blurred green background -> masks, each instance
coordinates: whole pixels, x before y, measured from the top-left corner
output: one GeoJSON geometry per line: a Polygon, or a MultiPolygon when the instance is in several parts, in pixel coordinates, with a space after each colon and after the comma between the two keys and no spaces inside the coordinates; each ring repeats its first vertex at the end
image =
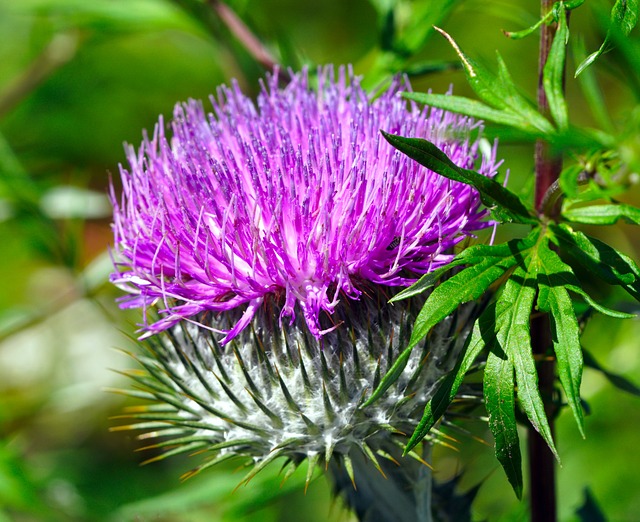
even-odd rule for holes
{"type": "MultiPolygon", "coordinates": [[[[178,477],[195,463],[180,457],[140,467],[148,455],[135,452],[141,445],[130,432],[108,432],[127,400],[104,389],[129,386],[118,371],[136,364],[119,350],[137,350],[132,339],[139,312],[121,312],[113,302],[119,292],[109,285],[110,206],[105,195],[111,174],[117,179],[118,163],[124,160],[122,142],[140,143],[142,129],[152,130],[159,114],[169,117],[175,102],[191,98],[205,99],[220,84],[236,77],[247,93],[255,93],[263,71],[208,6],[195,0],[0,0],[0,275],[0,474],[0,521],[50,521],[351,520],[320,474],[304,495],[302,477],[295,477],[281,487],[277,465],[235,492],[240,477],[233,466],[216,468],[182,484],[178,477]]],[[[368,0],[235,0],[229,4],[281,62],[297,68],[303,64],[352,63],[373,87],[398,65],[384,50],[384,20],[378,14],[393,3],[401,4],[395,24],[414,28],[406,65],[438,72],[414,78],[414,89],[445,92],[452,84],[456,94],[472,96],[462,73],[448,66],[456,57],[445,41],[428,29],[436,22],[453,35],[468,54],[492,64],[499,48],[515,79],[532,99],[536,91],[537,38],[513,42],[503,36],[501,28],[519,30],[536,21],[537,1],[442,1],[424,2],[368,0]]],[[[562,464],[558,474],[561,520],[574,520],[588,487],[612,521],[640,521],[640,453],[637,449],[640,424],[640,399],[614,389],[601,374],[586,370],[582,394],[592,410],[586,424],[588,438],[582,441],[569,415],[561,415],[556,429],[562,464]]],[[[482,483],[474,508],[474,520],[526,520],[526,502],[518,503],[492,454],[489,431],[482,423],[470,428],[489,444],[464,439],[455,450],[436,450],[436,477],[444,480],[465,469],[460,486],[463,490],[482,483]]],[[[639,321],[611,321],[597,316],[588,326],[583,341],[600,363],[640,383],[639,321]]],[[[612,55],[606,55],[597,66],[612,121],[620,124],[638,103],[612,55]]],[[[532,144],[504,142],[499,150],[510,173],[510,187],[525,193],[531,190],[532,144]]],[[[598,48],[604,31],[588,6],[572,15],[572,30],[584,35],[587,50],[598,48]]],[[[577,124],[596,124],[572,75],[576,65],[570,61],[567,85],[571,115],[577,124]]],[[[607,239],[637,258],[640,244],[637,232],[628,225],[607,229],[607,239]]],[[[628,195],[631,202],[640,202],[638,193],[628,195]]],[[[637,134],[630,139],[639,148],[637,134]]]]}

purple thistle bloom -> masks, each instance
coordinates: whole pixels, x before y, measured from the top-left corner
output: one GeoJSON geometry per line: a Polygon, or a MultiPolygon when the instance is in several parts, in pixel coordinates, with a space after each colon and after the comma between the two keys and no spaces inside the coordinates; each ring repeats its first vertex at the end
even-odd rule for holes
{"type": "Polygon", "coordinates": [[[279,88],[281,72],[268,77],[255,105],[236,85],[218,88],[218,99],[212,99],[214,113],[206,113],[200,103],[193,101],[175,106],[171,139],[166,139],[161,118],[150,140],[146,136],[138,152],[128,146],[129,170],[122,168],[123,194],[119,200],[113,191],[115,248],[118,261],[111,279],[131,294],[122,299],[122,307],[146,307],[162,299],[161,320],[146,326],[147,334],[156,333],[206,311],[226,311],[244,306],[242,318],[226,332],[226,343],[246,327],[268,295],[282,300],[281,317],[293,320],[298,305],[311,332],[318,338],[327,332],[320,327],[320,312],[332,314],[342,299],[359,299],[366,282],[388,286],[409,285],[419,276],[451,260],[450,248],[474,231],[488,226],[475,189],[439,176],[392,148],[378,131],[427,139],[435,143],[458,165],[492,176],[496,171],[495,147],[478,162],[479,141],[469,142],[469,132],[480,124],[466,117],[407,103],[400,94],[410,88],[407,81],[398,80],[375,98],[366,93],[352,73],[341,67],[336,80],[332,66],[319,71],[317,89],[311,89],[307,72],[292,74],[287,87],[279,88]]]}

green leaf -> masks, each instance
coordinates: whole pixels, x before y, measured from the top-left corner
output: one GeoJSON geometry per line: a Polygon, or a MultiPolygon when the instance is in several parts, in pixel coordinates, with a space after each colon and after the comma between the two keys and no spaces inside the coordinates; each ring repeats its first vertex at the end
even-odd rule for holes
{"type": "Polygon", "coordinates": [[[430,106],[470,116],[475,118],[489,121],[530,131],[534,130],[530,124],[521,117],[510,111],[497,109],[473,99],[458,96],[442,94],[422,93],[403,93],[403,97],[430,106]]]}
{"type": "Polygon", "coordinates": [[[453,38],[443,30],[436,27],[435,29],[447,39],[458,55],[470,85],[481,100],[499,111],[494,112],[481,105],[469,104],[477,110],[482,110],[485,114],[484,118],[501,123],[514,126],[530,133],[553,133],[554,129],[547,119],[538,112],[527,99],[518,92],[506,70],[506,66],[498,54],[498,58],[500,69],[498,76],[464,54],[453,38]]]}
{"type": "Polygon", "coordinates": [[[627,37],[637,23],[638,19],[638,0],[616,0],[611,12],[610,26],[604,41],[599,49],[587,57],[576,69],[575,78],[579,75],[597,59],[602,54],[610,50],[610,46],[612,31],[618,32],[627,37]]]}
{"type": "Polygon", "coordinates": [[[409,344],[397,358],[369,399],[365,402],[364,406],[370,405],[383,395],[386,391],[400,376],[406,365],[413,349],[428,334],[432,327],[446,317],[461,304],[476,299],[482,295],[492,283],[500,277],[512,266],[517,262],[517,258],[513,256],[508,258],[488,258],[477,264],[469,267],[440,284],[430,295],[418,316],[413,328],[409,344]]]}
{"type": "Polygon", "coordinates": [[[458,256],[448,264],[422,276],[416,283],[397,294],[393,298],[389,300],[390,303],[394,303],[420,294],[433,287],[441,278],[446,272],[455,267],[467,262],[466,258],[458,256]]]}
{"type": "MultiPolygon", "coordinates": [[[[535,228],[523,239],[509,241],[505,244],[485,248],[485,250],[475,250],[475,252],[485,252],[493,251],[496,255],[486,255],[473,264],[442,283],[431,293],[415,321],[409,344],[398,357],[371,396],[366,402],[365,406],[372,404],[395,382],[405,368],[412,350],[429,332],[431,328],[447,316],[461,304],[478,298],[486,291],[488,287],[522,259],[524,253],[534,245],[540,234],[540,228],[535,228]]],[[[464,257],[464,251],[459,255],[464,257]]]]}
{"type": "Polygon", "coordinates": [[[488,288],[494,282],[519,261],[515,256],[505,258],[497,257],[489,257],[478,263],[470,266],[442,283],[434,290],[418,315],[412,333],[409,344],[409,348],[413,348],[428,334],[432,327],[450,314],[460,304],[479,298],[488,288]]]}
{"type": "Polygon", "coordinates": [[[609,284],[621,286],[636,299],[640,301],[640,269],[632,259],[597,239],[587,236],[581,232],[575,231],[569,226],[565,224],[556,225],[552,224],[549,227],[559,241],[559,245],[566,256],[582,266],[588,271],[592,273],[609,284]]]}
{"type": "Polygon", "coordinates": [[[504,94],[494,74],[484,67],[467,56],[463,52],[453,38],[442,29],[436,27],[434,28],[445,37],[453,48],[461,61],[470,85],[481,100],[495,107],[502,109],[506,108],[507,104],[502,95],[504,94]]]}
{"type": "Polygon", "coordinates": [[[510,242],[497,245],[474,245],[466,248],[459,253],[450,263],[422,276],[418,281],[408,288],[395,295],[389,302],[392,303],[418,295],[433,287],[441,278],[446,272],[457,266],[465,264],[475,264],[489,257],[509,257],[520,251],[519,248],[526,248],[533,244],[532,240],[526,240],[525,246],[518,246],[510,242]]]}
{"type": "Polygon", "coordinates": [[[560,130],[565,131],[568,127],[568,116],[567,107],[564,95],[564,68],[566,52],[566,46],[569,34],[565,8],[561,1],[558,8],[558,25],[543,72],[543,85],[547,98],[550,112],[560,130]]]}
{"type": "Polygon", "coordinates": [[[622,218],[626,223],[640,225],[640,209],[631,205],[623,204],[604,204],[602,205],[596,205],[567,209],[562,211],[563,217],[570,221],[578,223],[600,225],[612,225],[622,218]]]}
{"type": "Polygon", "coordinates": [[[418,2],[414,3],[413,11],[408,23],[401,36],[398,43],[399,50],[410,54],[414,54],[422,49],[426,40],[432,32],[435,26],[443,22],[448,16],[451,11],[462,0],[440,0],[436,2],[418,2]]]}
{"type": "Polygon", "coordinates": [[[483,314],[476,324],[463,349],[454,368],[443,380],[426,406],[422,418],[407,444],[404,451],[405,455],[410,451],[427,435],[430,430],[446,411],[455,397],[464,378],[475,360],[481,352],[485,345],[484,337],[488,334],[481,332],[481,325],[487,322],[481,319],[485,314],[494,315],[495,304],[491,304],[483,314]]]}
{"type": "Polygon", "coordinates": [[[523,485],[520,448],[515,415],[514,382],[514,368],[511,362],[504,354],[498,355],[491,350],[488,356],[484,374],[484,391],[486,408],[489,418],[489,426],[494,437],[496,457],[503,467],[516,495],[520,499],[522,495],[523,485]]]}
{"type": "Polygon", "coordinates": [[[609,371],[600,365],[592,355],[588,351],[583,349],[584,362],[585,366],[596,370],[603,374],[606,379],[617,388],[633,395],[640,397],[640,387],[639,387],[624,377],[609,371]]]}
{"type": "Polygon", "coordinates": [[[560,286],[571,292],[578,294],[593,308],[597,311],[611,317],[622,319],[635,318],[637,315],[610,309],[600,304],[591,297],[581,286],[571,267],[563,262],[559,256],[554,252],[552,256],[547,254],[548,247],[545,247],[543,254],[545,256],[544,263],[549,266],[541,273],[539,277],[538,299],[537,304],[538,308],[542,311],[549,312],[552,306],[548,303],[550,287],[555,286],[560,286]]]}
{"type": "Polygon", "coordinates": [[[571,300],[564,282],[577,282],[570,267],[561,260],[557,253],[550,249],[548,244],[542,244],[538,252],[541,270],[539,275],[540,289],[538,303],[539,307],[542,311],[549,312],[551,324],[553,344],[557,359],[557,367],[560,381],[581,433],[584,438],[584,417],[580,397],[580,388],[582,377],[583,365],[582,352],[580,344],[580,329],[571,300]],[[547,302],[541,301],[542,287],[546,288],[547,302]]]}
{"type": "Polygon", "coordinates": [[[596,301],[579,286],[566,284],[565,287],[568,291],[575,293],[581,296],[589,306],[601,313],[610,317],[621,319],[632,319],[637,318],[637,314],[623,312],[611,309],[602,305],[596,301]]]}
{"type": "Polygon", "coordinates": [[[505,285],[503,291],[498,300],[496,324],[498,344],[507,355],[515,369],[519,403],[533,426],[545,440],[553,453],[558,458],[542,400],[539,392],[537,371],[531,348],[530,327],[530,317],[536,293],[537,263],[529,262],[527,271],[518,265],[505,285]]]}
{"type": "MultiPolygon", "coordinates": [[[[506,36],[512,39],[521,39],[535,32],[543,23],[547,23],[554,14],[556,9],[550,9],[545,16],[539,19],[535,24],[528,28],[517,32],[503,31],[506,36]]],[[[573,0],[575,1],[564,2],[564,8],[568,11],[576,8],[583,4],[585,0],[573,0]]],[[[554,7],[560,5],[557,1],[554,7]]]]}
{"type": "Polygon", "coordinates": [[[538,20],[535,24],[528,28],[520,31],[503,31],[504,34],[509,38],[516,40],[524,38],[535,32],[542,24],[547,22],[551,18],[553,14],[553,10],[549,10],[546,15],[538,20]]]}
{"type": "MultiPolygon", "coordinates": [[[[592,68],[585,68],[579,76],[579,83],[589,107],[596,121],[602,129],[609,133],[614,133],[614,125],[601,88],[592,68]]],[[[583,37],[572,38],[573,58],[574,62],[582,62],[586,57],[586,51],[583,37]]]]}
{"type": "Polygon", "coordinates": [[[449,179],[471,185],[477,189],[484,204],[489,207],[499,206],[502,210],[506,212],[511,220],[520,223],[536,223],[530,212],[516,195],[492,179],[471,170],[461,168],[456,165],[434,144],[426,140],[418,138],[406,138],[381,131],[386,140],[397,149],[431,170],[449,179]]]}

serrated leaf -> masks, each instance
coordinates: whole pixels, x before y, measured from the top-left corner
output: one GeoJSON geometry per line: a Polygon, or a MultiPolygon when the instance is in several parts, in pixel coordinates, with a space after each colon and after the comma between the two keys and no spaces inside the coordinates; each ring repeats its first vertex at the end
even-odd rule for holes
{"type": "Polygon", "coordinates": [[[476,299],[484,293],[488,287],[521,259],[524,252],[534,245],[540,233],[540,229],[536,228],[523,239],[509,241],[505,244],[492,247],[498,255],[494,256],[487,256],[475,264],[468,267],[444,282],[433,291],[425,303],[415,322],[409,344],[398,357],[365,404],[366,407],[376,401],[397,379],[405,368],[412,350],[429,332],[432,327],[443,319],[461,304],[476,299]]]}
{"type": "MultiPolygon", "coordinates": [[[[504,243],[497,245],[474,245],[466,248],[458,254],[450,263],[422,276],[418,281],[408,288],[402,291],[388,301],[392,303],[418,295],[431,288],[439,281],[446,272],[459,265],[478,263],[488,257],[508,257],[519,251],[517,246],[515,246],[511,243],[504,243]]],[[[525,243],[528,245],[534,243],[525,243]]],[[[525,237],[524,241],[528,241],[525,237]]]]}
{"type": "Polygon", "coordinates": [[[602,373],[612,385],[621,390],[636,396],[640,397],[640,387],[639,387],[624,377],[609,371],[600,365],[592,355],[588,351],[583,349],[584,362],[585,366],[596,370],[602,373]]]}
{"type": "Polygon", "coordinates": [[[489,426],[494,437],[496,457],[504,468],[507,477],[519,499],[522,497],[523,484],[520,447],[515,416],[514,382],[514,369],[512,363],[504,354],[498,355],[491,351],[487,358],[487,362],[484,372],[484,391],[486,408],[489,418],[489,426]]]}
{"type": "Polygon", "coordinates": [[[455,397],[465,376],[485,345],[484,336],[493,332],[482,333],[483,316],[488,315],[493,317],[495,304],[491,304],[476,323],[472,332],[468,338],[455,366],[438,387],[432,398],[425,407],[422,418],[408,442],[404,451],[405,455],[411,451],[428,433],[435,424],[444,414],[455,397]]]}
{"type": "Polygon", "coordinates": [[[552,332],[552,340],[557,360],[557,367],[559,378],[581,434],[584,438],[584,417],[580,397],[580,388],[582,377],[583,365],[582,352],[580,344],[580,330],[573,306],[566,287],[562,284],[565,280],[574,281],[575,277],[570,267],[561,260],[557,253],[550,249],[547,244],[542,244],[538,252],[540,264],[539,280],[541,288],[540,295],[544,286],[547,290],[547,297],[546,308],[539,304],[540,308],[549,312],[552,332]]]}
{"type": "Polygon", "coordinates": [[[490,208],[497,205],[508,214],[512,221],[522,223],[536,223],[530,212],[516,195],[492,179],[471,170],[461,168],[456,165],[434,144],[426,140],[418,138],[406,138],[381,131],[386,140],[393,146],[422,165],[439,174],[449,179],[470,185],[477,189],[484,204],[490,208]]]}
{"type": "Polygon", "coordinates": [[[416,319],[408,346],[402,351],[365,404],[365,407],[377,401],[398,378],[406,366],[413,349],[428,334],[432,327],[446,317],[461,304],[476,299],[482,295],[492,283],[500,277],[512,266],[518,262],[514,256],[507,258],[489,258],[467,268],[444,282],[433,291],[416,319]]]}
{"type": "Polygon", "coordinates": [[[566,46],[569,34],[565,8],[561,1],[558,8],[558,25],[543,71],[543,84],[549,106],[550,112],[559,129],[564,132],[568,127],[568,116],[567,107],[564,95],[564,68],[566,52],[566,46]]]}
{"type": "Polygon", "coordinates": [[[517,115],[525,123],[522,129],[547,134],[554,132],[553,126],[549,122],[518,90],[511,77],[506,64],[499,52],[495,52],[498,64],[498,80],[500,83],[504,98],[507,103],[507,110],[517,115]]]}
{"type": "Polygon", "coordinates": [[[498,58],[499,64],[501,69],[498,77],[483,66],[464,54],[453,38],[440,28],[435,27],[449,42],[458,55],[467,77],[467,81],[481,100],[489,106],[489,110],[475,104],[466,104],[485,111],[485,116],[483,118],[513,126],[530,133],[535,132],[545,134],[554,132],[554,128],[545,117],[535,110],[529,101],[517,91],[510,78],[502,73],[507,69],[499,55],[498,58]],[[499,112],[493,112],[490,107],[497,108],[499,112]]]}
{"type": "Polygon", "coordinates": [[[504,287],[503,291],[498,299],[496,325],[498,344],[507,355],[515,368],[518,400],[532,425],[546,441],[553,454],[558,458],[542,399],[539,392],[537,371],[531,348],[530,325],[530,318],[536,293],[537,262],[529,262],[526,270],[518,265],[504,287]]]}
{"type": "Polygon", "coordinates": [[[586,303],[597,311],[611,317],[622,319],[635,318],[636,315],[607,308],[596,301],[582,288],[578,279],[569,265],[565,264],[557,254],[553,251],[553,256],[548,256],[545,262],[551,266],[545,272],[540,274],[537,305],[539,310],[546,312],[550,312],[551,308],[548,301],[549,291],[552,286],[559,286],[582,297],[586,303]]]}
{"type": "Polygon", "coordinates": [[[559,241],[559,245],[566,256],[570,258],[601,279],[609,284],[621,286],[636,299],[640,301],[640,269],[632,259],[602,242],[573,229],[564,223],[559,225],[550,225],[550,229],[555,235],[559,241]]]}
{"type": "Polygon", "coordinates": [[[587,57],[576,69],[575,78],[579,75],[597,59],[602,54],[610,50],[610,44],[612,31],[620,32],[623,36],[628,36],[637,23],[638,19],[638,0],[616,0],[611,12],[610,22],[610,26],[604,41],[599,49],[587,57]]]}
{"type": "Polygon", "coordinates": [[[452,262],[433,271],[422,276],[416,283],[402,291],[389,300],[390,303],[394,303],[398,301],[413,297],[422,293],[433,287],[443,276],[446,272],[455,267],[468,262],[463,258],[456,257],[452,262]]]}
{"type": "Polygon", "coordinates": [[[626,223],[640,225],[640,209],[631,205],[623,204],[604,204],[602,205],[596,205],[574,208],[570,208],[562,211],[562,216],[566,219],[573,222],[585,224],[604,225],[612,225],[622,218],[626,223]]]}
{"type": "Polygon", "coordinates": [[[507,270],[515,265],[518,261],[515,256],[505,257],[489,257],[474,265],[470,266],[439,285],[433,292],[423,307],[416,319],[408,347],[412,348],[420,342],[436,324],[446,317],[461,304],[477,299],[487,290],[489,286],[504,274],[507,270]]]}

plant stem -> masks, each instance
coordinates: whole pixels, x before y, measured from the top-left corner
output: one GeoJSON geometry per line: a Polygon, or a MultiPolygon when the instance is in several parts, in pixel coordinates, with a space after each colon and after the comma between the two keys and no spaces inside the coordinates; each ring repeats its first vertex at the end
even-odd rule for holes
{"type": "MultiPolygon", "coordinates": [[[[535,150],[535,203],[536,209],[540,210],[546,192],[558,178],[562,167],[562,156],[552,156],[548,142],[538,139],[535,150]]],[[[549,107],[547,97],[543,85],[543,72],[556,30],[556,23],[541,25],[541,33],[539,53],[537,100],[540,112],[545,115],[549,114],[549,107]]],[[[553,6],[553,0],[541,0],[541,13],[543,17],[553,6]]]]}
{"type": "MultiPolygon", "coordinates": [[[[556,522],[557,518],[555,472],[555,458],[540,434],[530,427],[528,441],[531,522],[556,522]]],[[[555,377],[555,360],[546,358],[547,351],[552,342],[550,334],[550,323],[548,315],[545,314],[532,319],[531,326],[533,354],[539,359],[538,368],[539,386],[549,424],[553,434],[555,411],[553,400],[555,377]]],[[[558,179],[562,168],[562,157],[552,155],[548,142],[538,139],[535,149],[535,208],[541,213],[546,193],[558,179]]],[[[538,77],[537,99],[540,112],[548,115],[549,107],[543,84],[543,72],[556,30],[555,24],[542,24],[541,31],[538,77]]],[[[541,15],[545,16],[553,5],[553,0],[541,0],[541,15]]]]}

